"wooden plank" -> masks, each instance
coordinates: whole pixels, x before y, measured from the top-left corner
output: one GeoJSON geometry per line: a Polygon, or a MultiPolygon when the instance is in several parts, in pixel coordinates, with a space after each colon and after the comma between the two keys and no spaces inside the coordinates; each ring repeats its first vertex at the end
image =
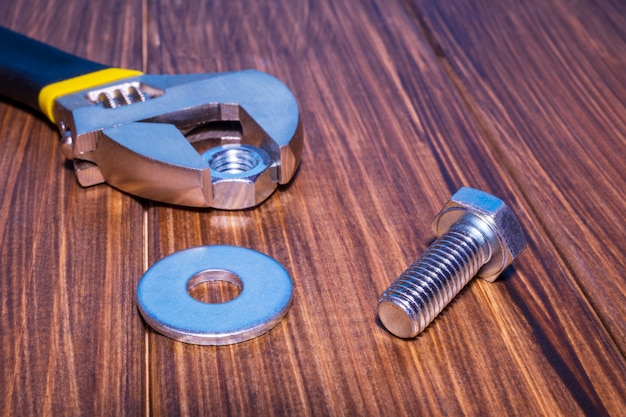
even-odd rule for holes
{"type": "Polygon", "coordinates": [[[233,244],[253,248],[274,257],[290,271],[295,285],[294,303],[286,319],[267,335],[234,346],[204,347],[181,344],[151,332],[148,340],[150,411],[156,415],[373,415],[460,414],[483,415],[545,415],[618,414],[624,404],[626,362],[577,283],[571,271],[551,242],[525,188],[519,188],[519,173],[477,121],[443,70],[414,20],[399,2],[316,2],[298,6],[284,0],[265,5],[258,2],[188,3],[163,1],[149,7],[148,63],[150,72],[181,73],[257,68],[274,74],[290,85],[300,102],[306,134],[304,157],[296,180],[256,209],[239,212],[191,210],[155,205],[148,210],[148,248],[150,264],[179,249],[202,244],[233,244]],[[499,283],[474,281],[417,340],[398,340],[384,331],[374,317],[379,294],[433,239],[428,223],[448,197],[461,184],[491,191],[511,204],[524,223],[531,245],[499,283]]]}
{"type": "Polygon", "coordinates": [[[624,231],[626,136],[626,3],[617,1],[528,1],[524,2],[483,0],[441,3],[413,0],[412,13],[423,22],[442,59],[481,121],[483,129],[502,162],[509,168],[522,192],[574,279],[609,331],[622,352],[626,355],[626,281],[622,278],[626,267],[624,231]]]}
{"type": "MultiPolygon", "coordinates": [[[[143,409],[143,326],[135,308],[134,289],[143,269],[143,209],[139,202],[106,186],[84,189],[77,184],[73,170],[65,163],[59,148],[58,132],[54,126],[30,110],[2,101],[0,107],[0,176],[4,179],[0,191],[0,330],[0,416],[117,415],[139,415],[143,409]]],[[[69,7],[64,1],[3,2],[0,6],[0,24],[90,59],[116,65],[141,67],[141,11],[135,4],[121,1],[97,2],[69,7]]]]}

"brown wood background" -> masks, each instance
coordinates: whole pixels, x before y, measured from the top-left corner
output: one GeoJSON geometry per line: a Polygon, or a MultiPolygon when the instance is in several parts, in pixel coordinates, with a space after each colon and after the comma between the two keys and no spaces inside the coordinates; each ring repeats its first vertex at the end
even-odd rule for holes
{"type": "Polygon", "coordinates": [[[243,1],[213,2],[170,0],[64,2],[60,0],[15,0],[0,3],[0,24],[91,60],[156,73],[211,72],[255,68],[282,78],[298,98],[306,134],[302,165],[294,181],[256,209],[234,212],[178,208],[140,200],[105,186],[81,189],[60,153],[56,128],[32,111],[5,100],[0,103],[0,416],[81,415],[406,415],[624,415],[626,408],[626,260],[626,227],[626,3],[620,0],[543,1],[487,0],[243,1]],[[256,249],[279,260],[293,276],[294,302],[286,318],[272,332],[251,341],[221,348],[178,344],[145,327],[135,306],[135,288],[145,268],[174,251],[205,244],[233,244],[256,249]],[[464,184],[501,196],[520,215],[530,246],[496,284],[475,280],[416,340],[399,340],[385,331],[376,319],[377,297],[433,240],[429,223],[451,193],[464,184]]]}

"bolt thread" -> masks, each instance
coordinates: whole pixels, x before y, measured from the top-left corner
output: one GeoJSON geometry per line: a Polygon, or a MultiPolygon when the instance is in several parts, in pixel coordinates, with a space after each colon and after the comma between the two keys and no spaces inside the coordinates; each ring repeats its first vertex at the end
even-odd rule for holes
{"type": "Polygon", "coordinates": [[[379,315],[384,325],[393,333],[401,337],[414,337],[426,328],[491,257],[491,251],[487,241],[479,230],[466,222],[458,222],[436,240],[419,259],[412,264],[382,295],[379,301],[379,315]],[[393,303],[392,310],[381,308],[386,303],[393,303]],[[406,317],[410,322],[410,330],[407,324],[406,317]],[[407,316],[399,318],[403,313],[407,316]]]}

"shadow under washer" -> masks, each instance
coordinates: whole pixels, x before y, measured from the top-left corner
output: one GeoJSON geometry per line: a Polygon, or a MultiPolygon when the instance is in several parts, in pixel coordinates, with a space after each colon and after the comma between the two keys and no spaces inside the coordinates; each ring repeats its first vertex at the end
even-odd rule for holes
{"type": "Polygon", "coordinates": [[[145,321],[155,330],[168,337],[186,343],[204,345],[228,345],[249,340],[269,331],[285,316],[291,304],[292,296],[292,284],[290,276],[283,266],[271,257],[247,248],[221,245],[194,247],[177,252],[162,259],[147,270],[138,284],[137,291],[138,308],[145,321]],[[189,293],[189,289],[200,283],[215,280],[224,280],[240,286],[242,291],[237,297],[224,303],[210,304],[196,300],[189,293]]]}

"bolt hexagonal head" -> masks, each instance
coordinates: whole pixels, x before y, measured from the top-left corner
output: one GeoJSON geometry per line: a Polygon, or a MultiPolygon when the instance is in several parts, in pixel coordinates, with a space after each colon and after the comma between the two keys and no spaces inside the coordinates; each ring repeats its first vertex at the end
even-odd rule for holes
{"type": "Polygon", "coordinates": [[[499,275],[523,250],[526,246],[526,239],[522,228],[517,218],[510,208],[501,200],[483,191],[466,187],[462,187],[452,196],[444,207],[435,218],[432,224],[433,231],[439,236],[447,231],[455,223],[461,221],[468,222],[481,231],[489,244],[492,252],[489,260],[479,271],[476,275],[490,282],[495,281],[499,275]]]}

